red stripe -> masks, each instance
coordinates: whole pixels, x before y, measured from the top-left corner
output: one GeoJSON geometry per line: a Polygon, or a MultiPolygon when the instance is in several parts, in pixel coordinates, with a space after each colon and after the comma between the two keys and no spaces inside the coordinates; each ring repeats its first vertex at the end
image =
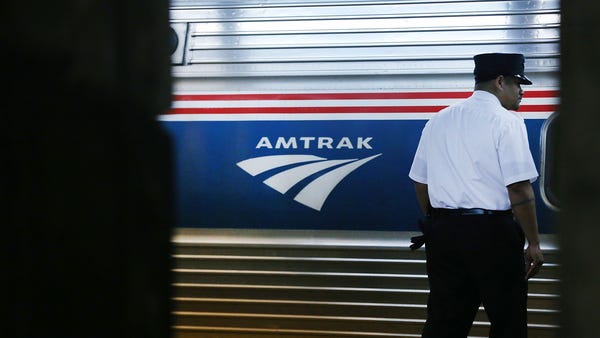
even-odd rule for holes
{"type": "Polygon", "coordinates": [[[557,90],[536,91],[528,91],[524,88],[524,97],[527,98],[550,98],[559,97],[561,93],[557,90]]]}
{"type": "Polygon", "coordinates": [[[557,110],[558,109],[558,105],[521,105],[518,111],[519,112],[553,112],[557,110]]]}
{"type": "MultiPolygon", "coordinates": [[[[307,93],[277,94],[268,93],[264,94],[201,94],[179,95],[174,95],[173,99],[176,101],[194,101],[237,100],[241,101],[246,100],[338,100],[361,99],[462,99],[470,97],[473,92],[384,92],[382,93],[307,93]]],[[[525,97],[557,97],[560,93],[551,89],[546,91],[525,91],[525,97]]]]}
{"type": "Polygon", "coordinates": [[[411,99],[444,98],[448,99],[455,98],[466,98],[470,96],[470,93],[464,92],[418,92],[414,93],[318,93],[286,94],[208,94],[186,95],[175,95],[174,99],[181,101],[201,101],[224,100],[337,100],[360,99],[411,99]]]}
{"type": "MultiPolygon", "coordinates": [[[[369,106],[347,107],[341,106],[339,107],[254,107],[212,108],[176,108],[171,110],[168,114],[297,114],[308,113],[318,114],[357,113],[435,113],[447,106],[369,106]]],[[[550,112],[556,110],[557,105],[522,105],[518,112],[550,112]]]]}

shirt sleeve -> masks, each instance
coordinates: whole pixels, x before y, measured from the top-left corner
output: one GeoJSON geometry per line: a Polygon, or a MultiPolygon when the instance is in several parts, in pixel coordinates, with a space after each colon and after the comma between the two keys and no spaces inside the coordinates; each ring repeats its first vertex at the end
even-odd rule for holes
{"type": "Polygon", "coordinates": [[[409,172],[409,176],[413,181],[424,184],[427,184],[427,167],[426,146],[428,139],[429,122],[427,123],[424,128],[421,134],[420,140],[416,151],[411,168],[409,172]]]}
{"type": "Polygon", "coordinates": [[[498,149],[498,154],[499,162],[502,173],[505,186],[518,182],[526,180],[533,182],[537,179],[538,173],[530,151],[525,122],[521,119],[516,119],[507,125],[499,140],[498,149]]]}

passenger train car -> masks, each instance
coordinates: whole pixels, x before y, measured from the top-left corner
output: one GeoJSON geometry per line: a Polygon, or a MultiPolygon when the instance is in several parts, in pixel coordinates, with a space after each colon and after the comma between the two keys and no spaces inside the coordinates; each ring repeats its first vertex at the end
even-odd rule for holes
{"type": "MultiPolygon", "coordinates": [[[[173,110],[160,118],[174,137],[177,158],[178,188],[178,224],[182,227],[283,229],[414,230],[419,213],[407,174],[423,125],[428,118],[444,107],[469,96],[473,89],[473,55],[485,52],[516,52],[526,54],[526,71],[535,84],[525,87],[525,96],[519,112],[527,122],[531,149],[539,164],[542,125],[558,106],[558,65],[559,18],[557,1],[425,2],[354,1],[174,1],[170,17],[179,42],[173,57],[174,93],[173,110]]],[[[551,209],[540,199],[538,207],[542,232],[553,232],[551,209]]]]}
{"type": "MultiPolygon", "coordinates": [[[[555,229],[556,206],[544,143],[559,104],[559,63],[560,1],[510,1],[440,0],[418,1],[267,0],[215,1],[171,0],[170,16],[173,38],[172,70],[174,81],[172,110],[159,118],[172,137],[176,160],[177,188],[176,202],[178,231],[175,241],[187,249],[179,250],[179,258],[197,262],[177,266],[180,289],[197,285],[270,285],[289,282],[252,282],[250,275],[228,283],[233,271],[258,271],[240,268],[230,261],[211,268],[201,265],[216,258],[251,256],[247,248],[274,248],[266,257],[299,257],[293,248],[381,248],[398,250],[417,229],[416,220],[421,216],[408,172],[424,123],[440,109],[469,96],[474,88],[472,55],[488,52],[522,52],[526,57],[526,73],[534,84],[524,87],[525,93],[519,113],[524,119],[528,130],[529,144],[542,177],[535,183],[540,231],[551,239],[555,229]],[[202,281],[200,274],[208,275],[218,269],[224,277],[202,281]],[[209,252],[191,248],[195,242],[213,249],[209,252]],[[228,243],[228,253],[214,246],[218,243],[228,243]],[[199,280],[186,276],[197,268],[199,280]]],[[[229,325],[217,320],[206,307],[195,312],[180,304],[177,311],[179,332],[233,332],[265,336],[276,331],[305,338],[311,332],[332,337],[353,331],[335,326],[319,329],[311,325],[272,326],[292,317],[275,317],[267,324],[229,325]],[[205,320],[214,324],[192,324],[205,320]]],[[[226,298],[232,303],[245,304],[258,287],[226,298]]],[[[240,313],[230,310],[213,312],[261,320],[258,310],[240,313]]],[[[272,260],[263,260],[265,271],[278,264],[272,260]]],[[[300,287],[347,287],[315,283],[300,287]]],[[[404,329],[397,328],[377,334],[397,334],[404,329]]],[[[303,265],[303,273],[322,273],[303,265]]],[[[196,298],[212,304],[206,293],[196,298]]],[[[178,299],[195,298],[183,292],[178,299]]],[[[551,291],[538,291],[539,295],[551,295],[551,291]]],[[[307,302],[302,296],[292,302],[307,302]]],[[[288,316],[314,316],[295,313],[288,316]]],[[[338,259],[349,259],[345,252],[338,259]]],[[[352,254],[359,261],[367,258],[352,254]]],[[[288,301],[281,298],[268,303],[288,301]]],[[[350,286],[361,289],[368,285],[350,286]]]]}

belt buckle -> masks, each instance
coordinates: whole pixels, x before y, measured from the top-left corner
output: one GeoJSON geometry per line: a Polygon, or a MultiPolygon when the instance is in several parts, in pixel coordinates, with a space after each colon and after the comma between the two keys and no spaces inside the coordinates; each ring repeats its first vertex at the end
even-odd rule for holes
{"type": "Polygon", "coordinates": [[[479,208],[473,208],[471,209],[463,209],[461,213],[463,215],[484,215],[489,214],[488,210],[483,209],[479,208]]]}

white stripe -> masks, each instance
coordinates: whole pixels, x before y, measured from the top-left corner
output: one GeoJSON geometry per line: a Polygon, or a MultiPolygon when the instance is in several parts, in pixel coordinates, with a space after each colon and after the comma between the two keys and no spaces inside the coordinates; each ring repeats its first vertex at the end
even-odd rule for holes
{"type": "Polygon", "coordinates": [[[291,188],[305,178],[313,174],[334,166],[356,160],[357,159],[346,159],[344,160],[330,160],[298,166],[280,173],[272,176],[263,182],[270,187],[283,194],[284,194],[291,188]]]}
{"type": "MultiPolygon", "coordinates": [[[[314,121],[337,120],[427,120],[436,114],[436,112],[426,113],[372,113],[364,112],[362,113],[347,113],[325,114],[224,114],[171,114],[158,116],[158,121],[178,121],[182,122],[187,121],[191,122],[196,121],[314,121]]],[[[522,116],[526,119],[546,119],[554,112],[533,112],[531,113],[523,113],[522,116]]]]}
{"type": "MultiPolygon", "coordinates": [[[[380,99],[372,100],[350,99],[344,100],[242,100],[238,101],[234,100],[218,100],[196,101],[173,101],[172,108],[248,108],[275,107],[334,107],[343,106],[351,107],[356,106],[360,107],[377,106],[444,106],[449,105],[463,101],[463,99],[380,99]]],[[[524,97],[522,104],[559,104],[559,98],[528,98],[524,97]]]]}
{"type": "Polygon", "coordinates": [[[521,116],[525,119],[546,119],[555,112],[553,111],[549,112],[540,112],[522,113],[521,116]]]}
{"type": "Polygon", "coordinates": [[[263,172],[283,166],[293,164],[305,162],[325,160],[327,159],[311,155],[271,155],[269,156],[265,156],[253,158],[238,162],[237,165],[251,175],[255,176],[263,172]]]}
{"type": "Polygon", "coordinates": [[[461,99],[380,99],[374,100],[352,99],[347,99],[343,100],[246,100],[236,101],[232,100],[226,101],[173,101],[173,108],[229,108],[268,107],[326,107],[349,106],[441,106],[450,104],[461,101],[461,99]]]}
{"type": "Polygon", "coordinates": [[[314,180],[299,192],[294,199],[296,201],[314,209],[320,211],[325,201],[334,188],[349,174],[367,162],[381,155],[381,153],[373,156],[357,161],[345,165],[320,176],[314,180]]]}

